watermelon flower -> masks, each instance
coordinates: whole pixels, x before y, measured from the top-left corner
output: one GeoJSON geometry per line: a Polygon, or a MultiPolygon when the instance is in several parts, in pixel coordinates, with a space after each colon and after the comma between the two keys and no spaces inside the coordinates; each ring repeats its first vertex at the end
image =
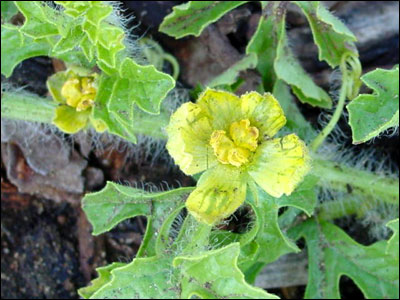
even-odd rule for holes
{"type": "Polygon", "coordinates": [[[294,134],[274,138],[275,134],[286,124],[286,119],[278,101],[269,92],[262,95],[255,92],[250,92],[239,97],[229,92],[208,89],[200,95],[197,103],[184,103],[171,117],[170,122],[167,128],[168,138],[167,148],[170,154],[185,174],[191,175],[204,171],[199,180],[196,188],[189,196],[186,202],[187,209],[198,221],[212,225],[231,215],[245,201],[247,185],[255,182],[270,195],[278,198],[284,194],[290,195],[310,169],[310,158],[305,144],[294,134]]]}
{"type": "Polygon", "coordinates": [[[95,102],[97,91],[97,73],[88,73],[87,70],[78,69],[76,70],[70,70],[59,72],[53,75],[48,79],[47,84],[49,90],[53,98],[59,105],[56,109],[53,124],[57,126],[62,132],[73,134],[85,128],[90,124],[99,132],[103,132],[108,127],[100,120],[95,120],[92,116],[92,108],[95,102]]]}

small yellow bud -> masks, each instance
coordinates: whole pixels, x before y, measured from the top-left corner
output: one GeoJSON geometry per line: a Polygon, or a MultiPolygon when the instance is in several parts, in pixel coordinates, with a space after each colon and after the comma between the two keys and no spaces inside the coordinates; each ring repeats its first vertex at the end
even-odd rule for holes
{"type": "Polygon", "coordinates": [[[83,77],[73,76],[66,81],[63,86],[61,90],[61,94],[66,100],[66,104],[76,109],[78,112],[86,110],[93,106],[97,91],[94,84],[94,77],[83,77]]]}

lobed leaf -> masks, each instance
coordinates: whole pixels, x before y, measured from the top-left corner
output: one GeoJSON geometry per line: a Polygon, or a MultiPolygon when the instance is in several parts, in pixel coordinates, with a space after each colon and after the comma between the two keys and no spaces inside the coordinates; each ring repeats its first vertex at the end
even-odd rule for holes
{"type": "Polygon", "coordinates": [[[129,98],[143,110],[151,114],[158,114],[160,111],[160,107],[161,101],[165,98],[167,94],[174,86],[175,82],[170,75],[160,72],[152,65],[146,66],[141,66],[137,64],[130,58],[125,58],[121,65],[120,72],[121,77],[128,80],[129,84],[129,98]]]}
{"type": "Polygon", "coordinates": [[[362,76],[361,79],[367,86],[374,90],[374,94],[361,94],[349,103],[347,107],[349,114],[349,123],[352,129],[353,139],[353,143],[357,144],[365,142],[377,136],[389,128],[394,127],[399,125],[399,66],[391,70],[377,69],[362,76]]]}
{"type": "Polygon", "coordinates": [[[399,279],[398,264],[391,255],[386,254],[387,242],[381,241],[368,246],[364,246],[356,242],[352,239],[342,230],[333,224],[326,222],[318,223],[312,219],[290,230],[290,235],[297,240],[303,236],[307,244],[309,263],[309,276],[305,294],[305,298],[315,298],[336,299],[340,299],[339,282],[341,276],[345,275],[352,279],[364,294],[366,298],[373,298],[377,299],[388,298],[395,299],[399,297],[399,279]]]}
{"type": "Polygon", "coordinates": [[[46,41],[40,40],[35,41],[31,38],[23,35],[16,26],[10,24],[6,24],[1,26],[1,38],[2,42],[1,53],[1,73],[7,77],[11,76],[14,69],[18,64],[24,60],[32,57],[44,55],[48,55],[51,51],[51,46],[46,41]]]}
{"type": "Polygon", "coordinates": [[[271,91],[276,79],[276,75],[274,69],[274,61],[276,57],[276,50],[278,41],[277,34],[277,26],[279,18],[277,12],[279,9],[279,3],[271,3],[263,8],[263,13],[260,18],[256,31],[253,35],[246,48],[246,53],[248,54],[252,53],[256,54],[258,58],[257,69],[262,76],[264,88],[267,91],[271,91]]]}
{"type": "Polygon", "coordinates": [[[59,34],[59,31],[56,18],[59,17],[54,9],[50,8],[48,5],[41,1],[14,1],[14,2],[18,9],[25,17],[25,21],[20,30],[23,34],[34,39],[39,39],[54,36],[59,34]]]}
{"type": "MultiPolygon", "coordinates": [[[[148,113],[159,114],[161,102],[167,94],[174,86],[174,81],[171,76],[158,71],[152,66],[141,66],[132,61],[130,58],[126,58],[121,66],[120,73],[109,76],[103,74],[100,79],[93,112],[93,118],[102,120],[107,126],[109,131],[130,141],[136,143],[135,132],[141,132],[141,127],[143,127],[150,120],[151,116],[142,117],[135,106],[135,104],[148,113]]],[[[162,122],[162,120],[153,120],[153,121],[162,122]]]]}
{"type": "Polygon", "coordinates": [[[288,206],[297,208],[301,210],[309,216],[311,216],[317,203],[317,198],[315,190],[315,186],[318,180],[314,175],[308,175],[295,191],[289,196],[285,195],[279,198],[272,197],[260,189],[259,190],[259,203],[257,209],[260,211],[259,214],[262,218],[262,225],[255,239],[263,251],[260,252],[257,258],[257,262],[269,263],[274,261],[284,254],[294,252],[300,252],[298,248],[281,230],[278,223],[278,213],[280,208],[288,206]]]}
{"type": "Polygon", "coordinates": [[[257,54],[258,60],[257,68],[262,76],[264,89],[271,92],[277,79],[279,79],[290,85],[295,95],[304,103],[325,108],[330,108],[332,104],[329,95],[322,89],[316,85],[308,74],[304,70],[293,54],[288,44],[285,26],[285,3],[275,2],[271,2],[263,6],[263,12],[256,31],[250,41],[246,49],[247,54],[253,53],[257,54]]]}
{"type": "Polygon", "coordinates": [[[320,1],[295,1],[294,3],[300,7],[307,18],[311,28],[315,43],[318,47],[319,53],[319,59],[325,61],[333,68],[340,65],[341,59],[345,53],[350,52],[357,54],[357,50],[354,44],[356,38],[352,32],[337,18],[328,10],[325,7],[320,1]]]}
{"type": "Polygon", "coordinates": [[[279,24],[278,33],[278,44],[276,57],[274,63],[274,67],[277,77],[290,85],[294,93],[299,99],[301,102],[311,104],[309,105],[325,108],[330,108],[332,105],[332,101],[328,94],[321,88],[316,85],[308,74],[304,70],[298,61],[293,55],[291,50],[289,47],[286,33],[285,22],[283,17],[279,24]]]}
{"type": "Polygon", "coordinates": [[[122,267],[126,265],[125,263],[113,263],[107,266],[97,268],[96,270],[99,276],[99,277],[91,281],[91,285],[80,289],[78,290],[78,294],[85,299],[89,299],[95,292],[105,285],[110,282],[112,278],[111,273],[112,270],[122,267]]]}
{"type": "Polygon", "coordinates": [[[235,8],[249,1],[188,1],[190,2],[173,7],[173,12],[165,17],[159,28],[160,31],[176,38],[180,38],[189,35],[199,36],[206,26],[216,21],[226,13],[235,8]]]}
{"type": "Polygon", "coordinates": [[[240,251],[239,243],[234,243],[219,249],[204,252],[203,254],[194,256],[178,256],[173,261],[173,266],[180,269],[182,278],[181,288],[182,292],[181,297],[187,299],[195,296],[206,299],[277,299],[278,297],[267,292],[259,288],[253,287],[245,282],[243,273],[238,269],[237,262],[240,251]]]}
{"type": "Polygon", "coordinates": [[[161,258],[154,256],[147,258],[136,258],[130,263],[124,266],[111,270],[111,280],[90,296],[90,299],[179,299],[179,286],[174,273],[176,272],[171,265],[171,258],[161,258]]]}
{"type": "Polygon", "coordinates": [[[2,23],[5,22],[9,22],[11,18],[17,14],[18,12],[18,10],[13,1],[1,1],[1,13],[2,23]]]}
{"type": "Polygon", "coordinates": [[[142,190],[116,184],[108,181],[106,186],[103,190],[94,193],[86,194],[82,202],[82,206],[89,220],[93,227],[93,234],[97,235],[108,231],[124,220],[138,216],[147,216],[148,222],[143,243],[138,255],[155,255],[155,242],[156,236],[163,222],[174,209],[177,206],[185,199],[185,196],[194,188],[181,188],[170,191],[157,193],[150,193],[142,190]]]}
{"type": "Polygon", "coordinates": [[[312,214],[317,202],[315,187],[318,180],[314,175],[308,175],[295,191],[289,196],[283,196],[279,198],[272,197],[259,188],[258,191],[258,198],[257,202],[249,192],[246,202],[251,205],[255,215],[252,228],[247,233],[232,233],[228,231],[217,230],[213,231],[210,239],[214,245],[228,245],[234,242],[240,242],[241,248],[241,254],[239,258],[239,264],[249,280],[251,282],[264,265],[274,261],[284,254],[300,251],[296,245],[291,241],[281,229],[278,222],[278,216],[280,208],[289,206],[299,209],[309,216],[312,214]]]}

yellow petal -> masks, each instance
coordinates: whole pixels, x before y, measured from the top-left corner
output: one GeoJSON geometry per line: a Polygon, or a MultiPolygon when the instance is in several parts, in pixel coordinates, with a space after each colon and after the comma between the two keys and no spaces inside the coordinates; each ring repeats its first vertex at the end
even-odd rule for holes
{"type": "Polygon", "coordinates": [[[96,131],[101,133],[105,131],[108,127],[105,122],[100,119],[96,119],[91,116],[89,117],[91,125],[93,126],[96,131]]]}
{"type": "Polygon", "coordinates": [[[79,79],[76,77],[72,77],[66,81],[62,87],[61,91],[61,95],[65,98],[68,105],[72,107],[76,107],[80,101],[81,96],[82,96],[81,92],[80,83],[79,79]]]}
{"type": "Polygon", "coordinates": [[[55,116],[53,120],[53,124],[57,126],[61,130],[66,133],[72,134],[77,132],[86,127],[90,115],[90,111],[86,111],[78,112],[73,108],[69,106],[65,105],[61,105],[56,108],[55,112],[55,116]]]}
{"type": "Polygon", "coordinates": [[[270,138],[274,136],[286,123],[286,119],[283,111],[279,103],[272,94],[268,93],[261,95],[256,92],[251,92],[245,94],[241,96],[241,108],[244,116],[250,120],[251,126],[254,126],[259,129],[260,137],[261,139],[270,138]]]}
{"type": "Polygon", "coordinates": [[[232,122],[240,120],[242,113],[240,107],[240,98],[234,94],[229,92],[211,89],[207,88],[199,97],[197,103],[208,116],[211,122],[212,127],[216,130],[224,130],[229,133],[229,128],[232,122]]]}
{"type": "Polygon", "coordinates": [[[252,163],[248,170],[251,177],[269,194],[275,197],[279,197],[284,194],[288,195],[292,193],[295,188],[302,180],[308,172],[310,168],[310,158],[305,144],[294,133],[281,138],[277,138],[266,141],[258,147],[252,163]]]}
{"type": "Polygon", "coordinates": [[[189,196],[186,202],[186,206],[189,212],[200,222],[212,225],[234,213],[237,208],[244,202],[246,194],[246,176],[236,168],[231,166],[227,166],[219,164],[214,168],[207,171],[201,176],[196,188],[189,196]]]}
{"type": "Polygon", "coordinates": [[[213,150],[209,144],[209,141],[213,130],[212,129],[209,120],[206,115],[198,105],[190,102],[183,104],[171,117],[170,122],[167,128],[168,141],[166,146],[170,154],[174,159],[176,164],[180,166],[181,169],[185,174],[190,175],[198,173],[217,164],[213,150]]]}

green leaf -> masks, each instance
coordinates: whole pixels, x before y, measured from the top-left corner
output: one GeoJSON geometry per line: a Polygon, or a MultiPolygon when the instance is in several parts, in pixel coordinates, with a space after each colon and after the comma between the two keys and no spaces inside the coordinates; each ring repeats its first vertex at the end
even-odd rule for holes
{"type": "Polygon", "coordinates": [[[241,254],[239,258],[239,265],[250,281],[254,280],[256,275],[262,268],[265,264],[273,262],[281,256],[288,253],[299,251],[298,247],[282,232],[278,222],[278,216],[280,208],[285,207],[295,208],[301,210],[309,216],[313,213],[314,208],[317,202],[317,198],[315,188],[318,178],[312,175],[308,175],[295,191],[289,196],[283,196],[280,198],[275,198],[269,195],[259,188],[258,191],[258,202],[254,200],[252,193],[247,193],[248,196],[246,200],[251,206],[255,215],[252,222],[253,226],[250,231],[243,234],[220,230],[214,230],[210,239],[213,245],[227,245],[233,242],[240,242],[241,246],[241,254]]]}
{"type": "Polygon", "coordinates": [[[117,268],[118,268],[122,267],[126,265],[125,263],[113,263],[107,266],[97,268],[96,270],[99,276],[99,277],[93,280],[92,281],[90,286],[83,288],[82,288],[78,290],[78,294],[85,299],[89,299],[93,294],[103,286],[111,281],[112,277],[111,276],[111,271],[117,268]]]}
{"type": "Polygon", "coordinates": [[[374,94],[362,94],[350,102],[347,106],[349,114],[349,123],[352,129],[353,137],[353,143],[357,144],[365,142],[377,136],[387,129],[399,125],[399,66],[391,70],[377,69],[362,76],[361,79],[367,86],[374,90],[374,94]]]}
{"type": "Polygon", "coordinates": [[[399,285],[398,281],[399,277],[398,265],[391,255],[386,255],[387,241],[381,241],[369,246],[364,246],[356,242],[352,239],[342,230],[333,224],[325,222],[319,223],[313,220],[310,220],[290,230],[290,234],[293,238],[298,239],[304,237],[307,244],[307,248],[309,260],[309,270],[308,283],[305,294],[305,298],[313,298],[336,299],[340,299],[339,282],[341,276],[345,275],[352,279],[364,294],[366,298],[372,298],[379,299],[386,298],[395,299],[399,297],[399,285]]]}
{"type": "Polygon", "coordinates": [[[112,279],[93,294],[91,295],[90,299],[179,299],[179,286],[175,275],[176,271],[171,267],[171,258],[159,258],[154,256],[149,258],[136,258],[130,263],[125,266],[111,270],[112,279]]]}
{"type": "Polygon", "coordinates": [[[252,69],[256,67],[257,65],[257,56],[253,53],[250,54],[244,57],[221,74],[214,78],[207,84],[205,84],[209,87],[213,87],[225,85],[230,85],[234,84],[237,80],[240,72],[248,69],[252,69]]]}
{"type": "Polygon", "coordinates": [[[388,241],[387,247],[386,249],[386,253],[393,256],[398,266],[399,260],[399,220],[398,218],[396,219],[391,221],[387,223],[387,227],[391,228],[393,230],[393,234],[391,238],[388,241]]]}
{"type": "Polygon", "coordinates": [[[115,115],[110,113],[108,106],[109,101],[112,96],[113,88],[115,83],[117,79],[115,77],[111,77],[104,75],[102,75],[99,80],[99,84],[92,115],[94,119],[102,120],[107,126],[110,133],[117,135],[133,143],[136,143],[136,137],[133,128],[125,126],[119,122],[115,115]]]}
{"type": "Polygon", "coordinates": [[[12,17],[18,13],[18,10],[13,1],[1,1],[1,13],[2,23],[5,22],[9,22],[12,17]]]}
{"type": "Polygon", "coordinates": [[[281,230],[278,223],[278,214],[280,208],[288,206],[297,208],[301,210],[309,216],[311,216],[317,201],[315,187],[318,180],[314,175],[308,175],[295,191],[289,196],[285,195],[279,198],[272,197],[259,188],[259,202],[256,206],[262,219],[262,225],[255,239],[263,251],[260,251],[257,260],[259,262],[269,263],[274,261],[284,254],[301,251],[298,248],[281,230]]]}
{"type": "Polygon", "coordinates": [[[170,75],[160,72],[152,65],[146,66],[141,66],[137,64],[130,58],[126,58],[121,65],[120,73],[121,77],[129,80],[130,87],[129,91],[131,101],[135,103],[143,110],[151,114],[158,114],[160,110],[161,101],[165,98],[169,91],[175,86],[175,82],[170,75]]]}
{"type": "Polygon", "coordinates": [[[74,48],[79,46],[84,36],[81,26],[76,26],[69,31],[65,37],[61,37],[55,45],[52,51],[56,54],[61,54],[65,52],[73,50],[74,48]]]}
{"type": "Polygon", "coordinates": [[[40,40],[35,41],[31,38],[26,36],[19,32],[18,27],[9,24],[1,26],[1,39],[2,43],[1,52],[1,73],[7,77],[11,76],[14,69],[18,64],[24,60],[32,57],[44,55],[48,55],[51,51],[51,47],[46,41],[40,40]]]}
{"type": "MultiPolygon", "coordinates": [[[[284,112],[285,116],[287,120],[285,127],[288,133],[292,133],[295,132],[300,138],[306,142],[309,142],[314,139],[317,134],[313,127],[311,125],[304,117],[300,111],[291,94],[289,86],[279,79],[275,81],[272,93],[279,102],[284,112]]],[[[285,130],[281,130],[282,133],[285,134],[285,130]]]]}
{"type": "Polygon", "coordinates": [[[142,190],[116,184],[108,181],[106,187],[101,191],[94,193],[86,194],[82,202],[82,206],[89,220],[93,227],[93,234],[96,235],[109,231],[119,223],[126,219],[138,216],[146,216],[148,220],[145,236],[141,248],[138,253],[138,256],[146,255],[147,256],[155,255],[155,240],[158,233],[163,222],[174,209],[177,206],[186,198],[186,195],[194,188],[181,188],[170,191],[157,193],[150,193],[142,190]]]}
{"type": "Polygon", "coordinates": [[[333,68],[339,65],[344,54],[350,52],[357,54],[357,50],[354,44],[356,38],[352,32],[338,19],[328,10],[324,6],[321,1],[295,1],[294,3],[300,7],[306,16],[311,28],[313,35],[315,44],[318,46],[319,52],[319,59],[325,61],[333,68]]]}
{"type": "Polygon", "coordinates": [[[222,248],[206,252],[200,255],[190,256],[178,256],[173,261],[173,266],[180,269],[182,274],[182,284],[181,282],[182,293],[181,297],[187,299],[195,296],[207,299],[278,299],[275,295],[270,294],[259,288],[253,287],[245,282],[243,273],[238,269],[237,262],[240,251],[239,243],[234,243],[222,248]]]}
{"type": "Polygon", "coordinates": [[[76,18],[86,13],[87,9],[88,9],[88,5],[90,5],[91,4],[86,1],[54,1],[56,4],[61,5],[64,7],[65,11],[66,14],[76,18]]]}
{"type": "Polygon", "coordinates": [[[30,37],[35,39],[44,38],[56,35],[58,35],[59,32],[56,21],[57,16],[55,10],[49,7],[48,5],[41,1],[13,1],[19,10],[25,17],[25,21],[23,25],[20,29],[22,33],[30,37]]]}
{"type": "Polygon", "coordinates": [[[208,25],[216,21],[226,13],[235,8],[247,2],[248,1],[188,1],[190,2],[173,7],[173,12],[165,17],[159,28],[160,31],[176,38],[180,38],[189,35],[199,36],[204,28],[208,25]]]}
{"type": "Polygon", "coordinates": [[[148,113],[159,114],[161,102],[167,94],[174,86],[174,80],[169,75],[159,72],[152,66],[141,66],[132,61],[130,58],[126,58],[121,66],[120,74],[115,74],[111,76],[102,75],[99,82],[98,92],[96,96],[93,112],[93,118],[102,120],[107,126],[109,131],[130,141],[136,143],[135,132],[147,132],[142,130],[144,128],[160,127],[153,124],[165,123],[163,116],[155,117],[147,115],[143,116],[135,106],[135,104],[148,113]]]}
{"type": "Polygon", "coordinates": [[[246,54],[254,53],[257,54],[258,60],[257,69],[262,77],[264,88],[267,91],[271,91],[276,79],[276,75],[274,69],[274,61],[276,57],[276,51],[278,39],[277,36],[277,25],[279,18],[277,15],[277,10],[279,6],[279,3],[272,3],[265,7],[259,21],[256,31],[253,35],[246,48],[246,54]]]}
{"type": "Polygon", "coordinates": [[[283,16],[279,22],[278,31],[278,40],[277,55],[274,63],[274,67],[277,77],[292,86],[293,93],[298,97],[301,102],[311,104],[309,105],[325,108],[331,108],[332,104],[331,98],[329,96],[324,90],[316,85],[308,74],[304,70],[298,61],[294,56],[288,44],[285,25],[285,19],[283,16]]]}

